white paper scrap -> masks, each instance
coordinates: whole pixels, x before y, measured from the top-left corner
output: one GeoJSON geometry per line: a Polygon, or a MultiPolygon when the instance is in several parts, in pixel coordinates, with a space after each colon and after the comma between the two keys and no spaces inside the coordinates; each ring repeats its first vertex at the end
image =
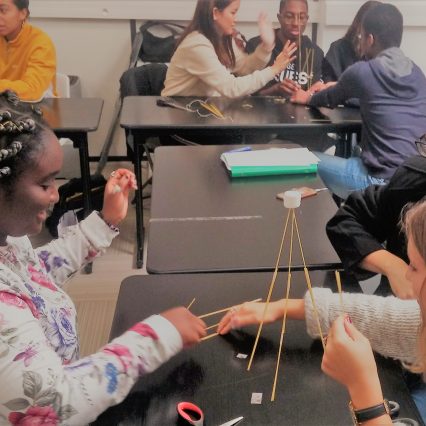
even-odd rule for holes
{"type": "Polygon", "coordinates": [[[236,356],[236,358],[242,359],[246,359],[248,356],[248,354],[238,353],[236,356]]]}
{"type": "Polygon", "coordinates": [[[263,394],[261,393],[252,393],[251,400],[251,404],[261,404],[262,402],[262,398],[263,394]]]}

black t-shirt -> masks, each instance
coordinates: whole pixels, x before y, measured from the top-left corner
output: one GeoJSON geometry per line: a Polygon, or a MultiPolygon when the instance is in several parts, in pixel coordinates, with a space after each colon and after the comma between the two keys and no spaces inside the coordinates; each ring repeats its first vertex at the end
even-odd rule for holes
{"type": "Polygon", "coordinates": [[[337,81],[345,70],[359,60],[349,40],[342,38],[331,44],[329,49],[324,59],[322,69],[322,77],[324,82],[337,81]]]}
{"type": "MultiPolygon", "coordinates": [[[[295,52],[296,58],[293,62],[288,64],[287,68],[284,70],[266,85],[265,88],[269,87],[287,78],[297,82],[305,91],[311,85],[322,78],[322,64],[324,56],[322,49],[312,42],[308,36],[302,36],[301,41],[301,47],[295,52]]],[[[283,50],[283,45],[277,34],[280,30],[276,29],[276,44],[272,53],[270,61],[268,65],[272,65],[278,55],[283,50]]],[[[249,40],[246,47],[247,53],[252,53],[261,42],[260,35],[249,40]]]]}

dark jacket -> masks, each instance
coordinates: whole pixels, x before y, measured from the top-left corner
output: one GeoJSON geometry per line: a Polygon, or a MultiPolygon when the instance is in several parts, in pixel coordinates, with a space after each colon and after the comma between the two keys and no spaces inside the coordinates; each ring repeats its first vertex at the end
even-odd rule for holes
{"type": "Polygon", "coordinates": [[[407,58],[399,48],[394,47],[384,50],[375,58],[365,62],[361,61],[349,67],[342,75],[335,86],[316,93],[311,99],[310,105],[335,107],[347,100],[353,98],[359,98],[362,121],[361,157],[370,175],[377,178],[390,179],[398,166],[407,158],[418,153],[414,141],[426,132],[426,78],[420,68],[407,58]]]}
{"type": "Polygon", "coordinates": [[[337,81],[345,70],[359,60],[349,40],[342,38],[331,43],[330,47],[324,58],[322,66],[322,78],[324,82],[337,81]]]}
{"type": "Polygon", "coordinates": [[[407,261],[405,238],[399,227],[400,216],[403,208],[408,202],[415,202],[426,196],[426,157],[416,156],[408,159],[399,167],[388,184],[384,186],[371,186],[362,191],[357,191],[351,194],[336,214],[328,223],[326,227],[327,234],[334,248],[338,254],[346,270],[355,275],[357,279],[365,279],[375,274],[361,269],[357,266],[366,256],[373,252],[383,249],[385,244],[388,251],[407,261]]]}
{"type": "MultiPolygon", "coordinates": [[[[306,36],[302,36],[301,43],[301,48],[296,51],[296,57],[295,61],[289,64],[285,70],[268,83],[265,87],[269,87],[287,78],[298,82],[304,90],[308,89],[309,83],[312,84],[321,79],[322,70],[321,69],[324,56],[323,51],[306,36]],[[312,78],[310,82],[309,73],[312,69],[312,78]]],[[[278,55],[283,50],[283,45],[279,38],[276,35],[276,44],[273,50],[270,61],[268,65],[272,65],[278,55]]],[[[260,35],[249,40],[246,46],[247,53],[252,53],[261,42],[260,35]]],[[[281,30],[277,29],[276,33],[281,30]]]]}

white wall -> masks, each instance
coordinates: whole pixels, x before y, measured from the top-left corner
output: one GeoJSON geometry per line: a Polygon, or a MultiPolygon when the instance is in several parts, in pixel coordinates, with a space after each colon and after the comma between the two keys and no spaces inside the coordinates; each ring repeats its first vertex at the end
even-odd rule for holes
{"type": "MultiPolygon", "coordinates": [[[[59,72],[78,75],[81,80],[83,96],[103,98],[105,102],[101,123],[98,131],[90,135],[90,155],[98,155],[104,142],[111,118],[119,87],[118,79],[127,68],[131,49],[130,30],[130,19],[136,19],[138,26],[145,19],[166,19],[185,22],[191,18],[197,0],[156,0],[152,1],[142,0],[31,0],[31,23],[42,28],[52,37],[57,49],[59,72]]],[[[318,43],[326,52],[330,43],[343,35],[363,0],[309,0],[311,22],[319,22],[318,43]]],[[[389,2],[396,4],[403,13],[405,22],[403,50],[426,72],[426,58],[422,44],[426,41],[426,0],[397,0],[389,2]]],[[[240,22],[239,28],[248,38],[257,34],[256,18],[260,10],[266,10],[272,20],[276,19],[279,0],[242,0],[238,18],[240,22]]],[[[123,131],[119,129],[116,133],[110,155],[123,155],[125,151],[123,131]]],[[[307,33],[311,31],[309,26],[307,33]]]]}

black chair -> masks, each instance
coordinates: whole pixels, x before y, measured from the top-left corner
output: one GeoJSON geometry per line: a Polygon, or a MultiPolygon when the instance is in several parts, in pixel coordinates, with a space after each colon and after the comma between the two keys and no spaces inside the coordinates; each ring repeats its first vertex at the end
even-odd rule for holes
{"type": "MultiPolygon", "coordinates": [[[[156,96],[160,95],[163,88],[167,70],[167,65],[163,63],[150,63],[141,66],[130,68],[123,73],[120,79],[120,93],[121,103],[126,96],[156,96]]],[[[153,163],[151,155],[156,146],[146,141],[143,145],[145,156],[149,163],[152,171],[153,168],[153,163]]],[[[152,178],[149,178],[143,185],[141,189],[143,190],[146,186],[152,182],[152,178]]],[[[132,148],[127,144],[126,144],[128,152],[132,148]]],[[[128,155],[129,158],[133,158],[133,155],[128,155]]]]}
{"type": "Polygon", "coordinates": [[[159,96],[164,86],[164,82],[167,71],[167,65],[163,63],[151,63],[129,69],[123,73],[120,79],[120,94],[122,99],[127,96],[159,96]]]}

